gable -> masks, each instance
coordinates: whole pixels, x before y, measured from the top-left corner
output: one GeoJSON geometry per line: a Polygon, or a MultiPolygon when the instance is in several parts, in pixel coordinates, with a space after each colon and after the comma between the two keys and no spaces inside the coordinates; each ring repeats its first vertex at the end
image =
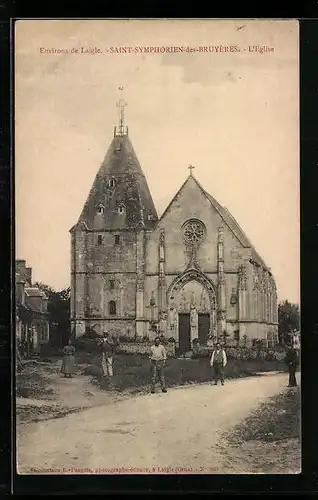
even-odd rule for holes
{"type": "MultiPolygon", "coordinates": [[[[227,268],[236,268],[239,256],[249,256],[262,267],[266,268],[265,263],[254,248],[246,235],[230,212],[224,207],[202,187],[193,175],[189,175],[160,218],[149,240],[149,251],[153,256],[155,263],[157,259],[153,253],[158,251],[158,239],[160,229],[165,229],[166,237],[167,256],[169,260],[169,254],[173,249],[174,256],[170,258],[174,263],[167,262],[167,272],[177,266],[178,270],[184,270],[187,261],[187,257],[181,233],[183,224],[189,219],[196,218],[202,221],[207,229],[208,238],[200,247],[198,254],[198,259],[205,268],[214,269],[216,264],[216,256],[213,251],[217,246],[217,228],[221,226],[224,228],[224,249],[227,268]]],[[[146,259],[148,266],[152,267],[150,257],[146,259]]]]}
{"type": "Polygon", "coordinates": [[[169,219],[172,215],[173,219],[178,218],[178,213],[176,217],[176,210],[179,212],[184,212],[184,215],[189,214],[189,218],[196,217],[200,218],[202,215],[202,210],[208,209],[211,215],[211,208],[219,215],[214,219],[219,221],[219,225],[225,226],[225,230],[229,230],[241,246],[248,248],[252,246],[248,239],[237,223],[234,218],[226,208],[221,206],[215,198],[205,191],[193,175],[189,175],[158,221],[157,227],[161,227],[165,219],[169,219]]]}
{"type": "Polygon", "coordinates": [[[233,250],[238,250],[242,248],[242,244],[225,224],[219,211],[214,207],[205,192],[193,177],[189,176],[161,217],[155,228],[149,236],[146,259],[147,272],[156,272],[158,268],[158,248],[160,231],[164,228],[165,236],[165,267],[166,273],[179,273],[184,271],[189,263],[191,246],[187,245],[184,239],[184,225],[192,219],[197,219],[205,225],[204,238],[198,248],[197,255],[197,262],[200,268],[206,272],[215,273],[217,268],[217,249],[218,227],[224,226],[224,240],[225,258],[228,268],[236,269],[232,255],[233,250]]]}

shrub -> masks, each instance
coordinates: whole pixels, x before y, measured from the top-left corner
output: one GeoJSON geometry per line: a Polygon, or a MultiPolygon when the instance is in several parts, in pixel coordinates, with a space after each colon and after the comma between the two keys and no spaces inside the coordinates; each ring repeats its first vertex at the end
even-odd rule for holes
{"type": "Polygon", "coordinates": [[[81,338],[82,339],[95,339],[99,338],[99,336],[95,331],[94,329],[87,327],[89,328],[86,328],[85,332],[81,338]]]}
{"type": "Polygon", "coordinates": [[[127,335],[124,334],[124,335],[119,336],[120,342],[127,343],[133,343],[138,341],[134,338],[136,337],[131,337],[127,335]]]}
{"type": "Polygon", "coordinates": [[[46,358],[51,357],[60,356],[62,351],[61,349],[53,346],[49,343],[45,343],[47,344],[42,344],[40,350],[40,355],[43,359],[44,356],[46,358]]]}
{"type": "Polygon", "coordinates": [[[74,340],[73,344],[76,350],[80,351],[91,352],[95,352],[99,349],[97,343],[95,339],[85,338],[83,336],[79,338],[74,340]]]}
{"type": "Polygon", "coordinates": [[[271,361],[276,359],[276,357],[274,351],[268,351],[265,356],[265,360],[267,361],[271,361]]]}
{"type": "Polygon", "coordinates": [[[197,346],[193,348],[192,355],[192,359],[205,358],[209,357],[211,351],[212,350],[204,346],[201,346],[197,345],[197,346]]]}

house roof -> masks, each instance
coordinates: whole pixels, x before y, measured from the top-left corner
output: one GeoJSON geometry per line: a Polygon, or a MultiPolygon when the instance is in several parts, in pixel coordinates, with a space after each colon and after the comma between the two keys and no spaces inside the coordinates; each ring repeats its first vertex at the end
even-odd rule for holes
{"type": "Polygon", "coordinates": [[[35,313],[46,316],[48,316],[48,312],[46,312],[42,311],[41,304],[30,301],[30,298],[26,297],[25,300],[25,304],[17,304],[17,312],[20,317],[26,316],[31,317],[35,313]]]}
{"type": "Polygon", "coordinates": [[[77,224],[71,230],[79,228],[90,230],[114,230],[143,228],[152,229],[156,222],[158,217],[146,179],[127,133],[123,135],[115,135],[111,143],[95,179],[77,224]],[[97,216],[98,207],[102,208],[101,212],[97,216]],[[119,210],[119,206],[123,206],[123,214],[119,210]]]}
{"type": "Polygon", "coordinates": [[[34,302],[30,300],[30,297],[25,297],[25,304],[30,311],[37,312],[42,312],[42,306],[41,302],[34,302]]]}
{"type": "Polygon", "coordinates": [[[25,295],[29,297],[40,297],[44,299],[47,299],[47,297],[45,293],[37,287],[29,287],[25,288],[25,295]]]}

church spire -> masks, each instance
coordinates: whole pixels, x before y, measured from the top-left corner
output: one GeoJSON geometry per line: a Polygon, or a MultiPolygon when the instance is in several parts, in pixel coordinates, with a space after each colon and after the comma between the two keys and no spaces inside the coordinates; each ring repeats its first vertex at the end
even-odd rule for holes
{"type": "MultiPolygon", "coordinates": [[[[117,104],[119,111],[119,121],[114,131],[114,136],[96,176],[79,219],[78,223],[85,224],[89,230],[94,230],[98,231],[134,229],[140,228],[153,229],[158,217],[146,179],[128,135],[128,128],[124,123],[124,109],[126,102],[120,98],[117,104]]],[[[119,90],[124,89],[119,86],[119,90]]]]}
{"type": "MultiPolygon", "coordinates": [[[[118,126],[114,128],[114,136],[123,136],[128,135],[128,127],[124,125],[124,110],[127,105],[127,104],[123,98],[122,97],[118,100],[117,104],[118,110],[118,126]]],[[[123,92],[123,86],[121,86],[117,89],[121,92],[123,92]]]]}

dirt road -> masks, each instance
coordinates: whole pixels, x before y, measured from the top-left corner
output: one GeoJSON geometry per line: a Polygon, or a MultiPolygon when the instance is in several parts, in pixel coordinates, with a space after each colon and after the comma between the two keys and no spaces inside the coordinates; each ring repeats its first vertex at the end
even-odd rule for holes
{"type": "Polygon", "coordinates": [[[123,472],[152,473],[183,472],[176,467],[184,468],[185,473],[227,473],[222,464],[217,445],[223,432],[237,424],[266,399],[285,389],[287,381],[286,374],[276,374],[230,381],[224,386],[201,385],[170,389],[167,394],[158,393],[146,395],[108,405],[92,408],[58,419],[18,426],[17,435],[17,457],[19,473],[67,473],[113,473],[115,468],[128,468],[123,472]]]}

